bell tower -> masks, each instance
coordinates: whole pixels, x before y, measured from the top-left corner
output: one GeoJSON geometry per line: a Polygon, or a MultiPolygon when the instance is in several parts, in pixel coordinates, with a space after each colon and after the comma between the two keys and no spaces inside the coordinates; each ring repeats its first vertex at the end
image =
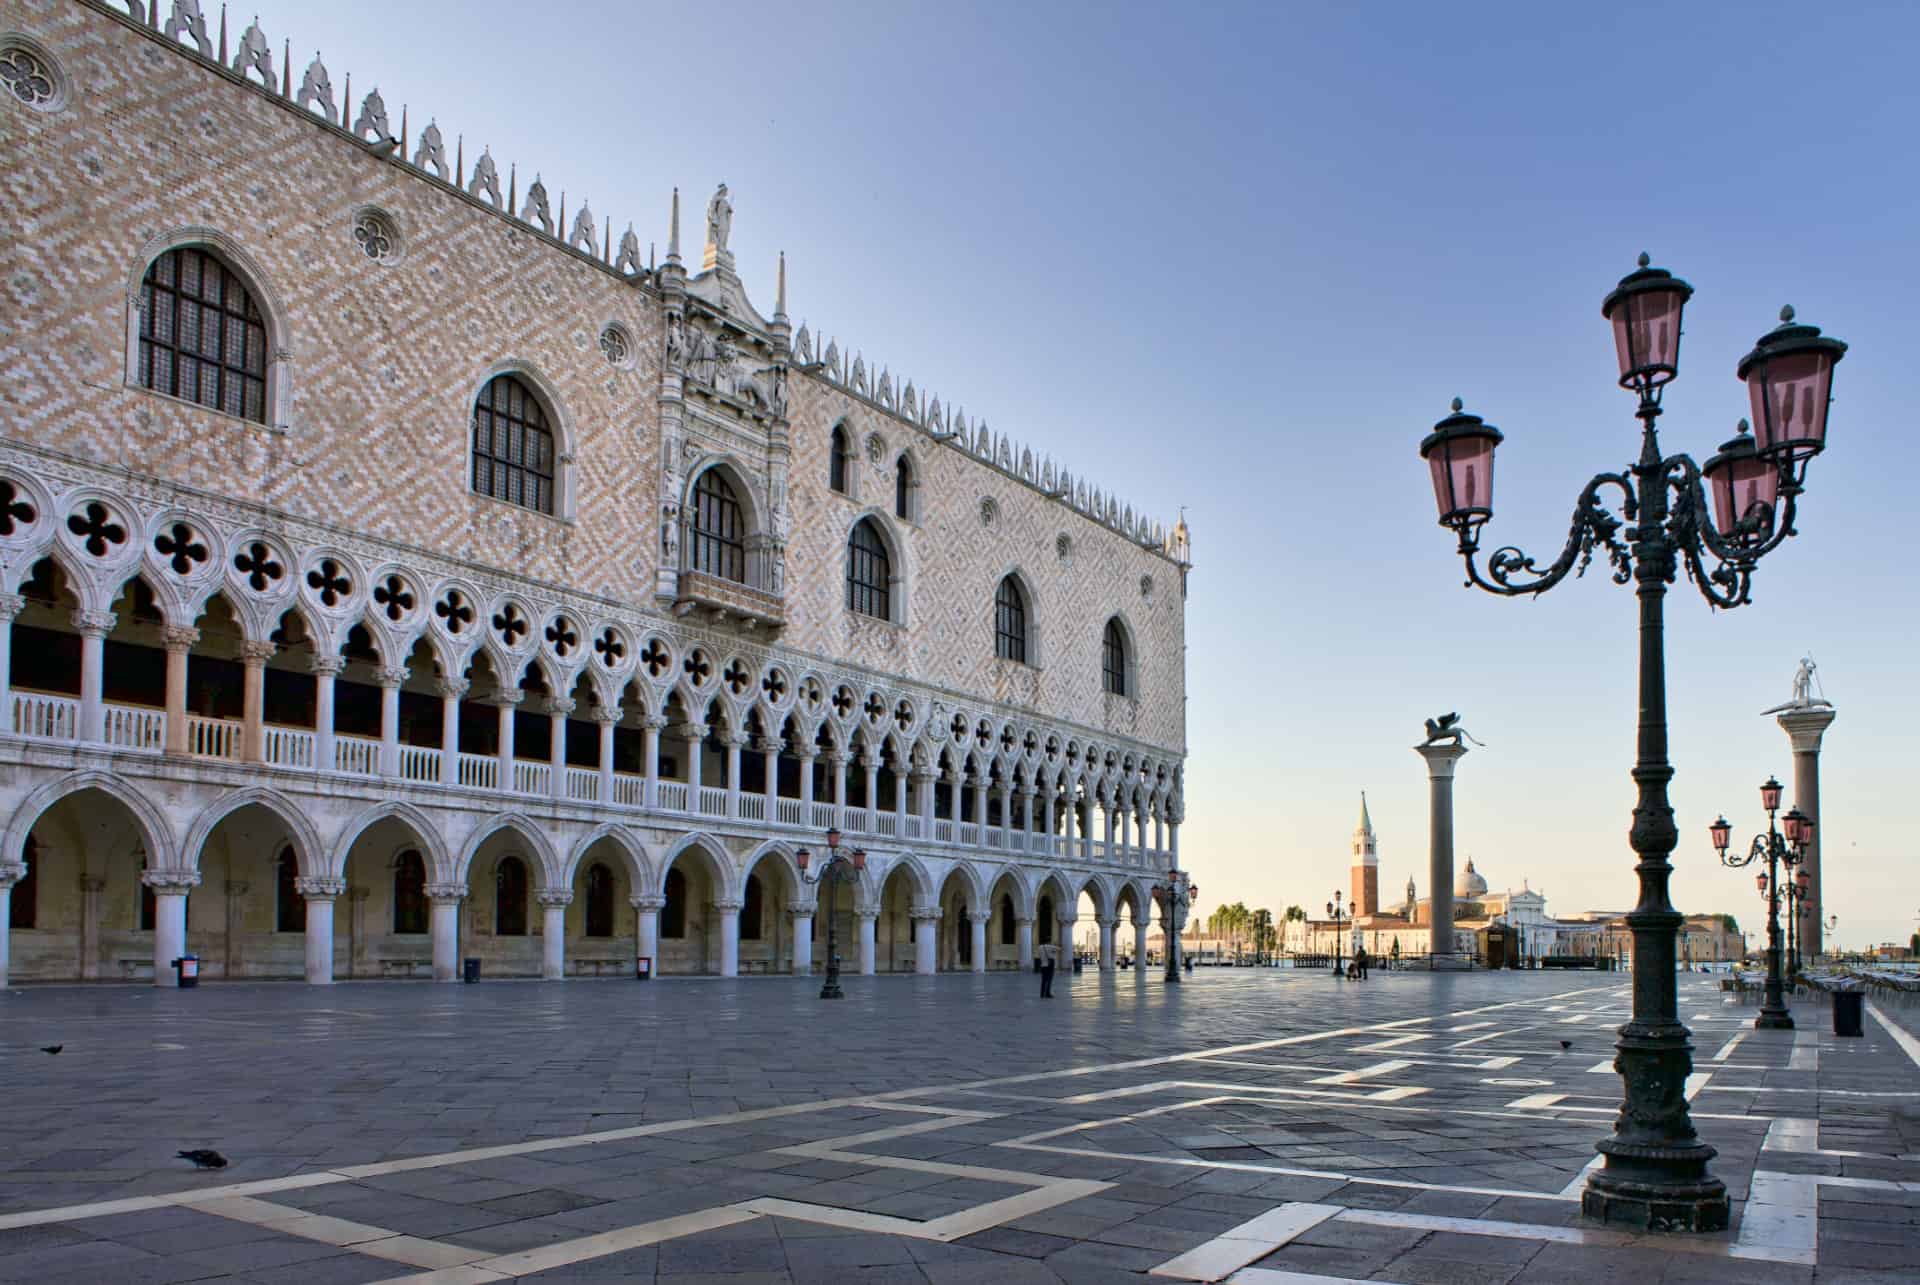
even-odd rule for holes
{"type": "Polygon", "coordinates": [[[1353,859],[1351,896],[1355,914],[1359,916],[1370,916],[1379,914],[1377,852],[1376,840],[1363,791],[1361,813],[1352,840],[1353,859]]]}

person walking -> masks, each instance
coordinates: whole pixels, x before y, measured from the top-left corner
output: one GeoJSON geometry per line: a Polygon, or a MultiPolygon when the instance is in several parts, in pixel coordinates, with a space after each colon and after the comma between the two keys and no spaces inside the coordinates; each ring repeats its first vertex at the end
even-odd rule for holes
{"type": "Polygon", "coordinates": [[[1363,947],[1357,947],[1355,961],[1358,971],[1358,979],[1362,981],[1367,980],[1370,961],[1368,954],[1363,947]]]}
{"type": "Polygon", "coordinates": [[[1050,945],[1041,947],[1042,960],[1041,967],[1041,998],[1052,998],[1052,986],[1055,973],[1057,947],[1050,945]]]}

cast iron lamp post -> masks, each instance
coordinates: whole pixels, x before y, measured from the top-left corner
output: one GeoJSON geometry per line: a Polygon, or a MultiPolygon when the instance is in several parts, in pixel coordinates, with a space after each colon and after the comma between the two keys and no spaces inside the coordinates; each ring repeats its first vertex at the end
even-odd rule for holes
{"type": "Polygon", "coordinates": [[[1343,945],[1341,924],[1352,917],[1341,905],[1342,892],[1336,890],[1333,901],[1329,902],[1326,907],[1327,913],[1334,925],[1336,954],[1333,966],[1333,974],[1336,980],[1343,979],[1342,953],[1343,945]]]}
{"type": "Polygon", "coordinates": [[[1755,880],[1767,906],[1767,977],[1764,1003],[1754,1023],[1755,1029],[1793,1029],[1794,1023],[1783,997],[1782,956],[1780,913],[1783,892],[1779,867],[1786,866],[1789,874],[1803,860],[1815,825],[1796,808],[1777,820],[1783,787],[1771,776],[1759,789],[1769,820],[1768,832],[1755,836],[1745,856],[1730,853],[1732,825],[1722,815],[1709,828],[1712,841],[1722,863],[1730,868],[1742,868],[1764,859],[1768,866],[1755,880]]]}
{"type": "Polygon", "coordinates": [[[1804,967],[1802,951],[1809,934],[1805,921],[1810,912],[1808,901],[1811,885],[1811,875],[1803,865],[1787,883],[1786,888],[1789,910],[1789,959],[1788,976],[1795,979],[1804,967]]]}
{"type": "Polygon", "coordinates": [[[840,852],[841,833],[834,827],[825,832],[830,857],[809,876],[811,853],[804,846],[797,851],[796,858],[802,879],[813,884],[826,883],[828,892],[827,916],[828,920],[827,967],[819,999],[844,998],[840,984],[835,912],[836,890],[842,883],[856,883],[864,869],[866,857],[865,851],[856,847],[843,857],[840,852]]]}
{"type": "Polygon", "coordinates": [[[1198,887],[1191,882],[1188,873],[1175,868],[1168,872],[1166,883],[1152,885],[1151,896],[1162,904],[1163,933],[1167,939],[1165,980],[1170,984],[1181,984],[1180,967],[1181,935],[1191,907],[1198,894],[1198,887]]]}
{"type": "Polygon", "coordinates": [[[1493,457],[1501,432],[1455,406],[1420,445],[1435,487],[1440,523],[1455,532],[1470,584],[1501,595],[1537,594],[1586,569],[1596,551],[1604,551],[1617,583],[1635,582],[1639,606],[1639,726],[1634,778],[1639,791],[1629,840],[1638,857],[1639,900],[1627,920],[1634,937],[1633,1019],[1621,1028],[1616,1066],[1624,1082],[1624,1102],[1612,1136],[1597,1145],[1606,1162],[1589,1177],[1581,1204],[1589,1216],[1663,1230],[1720,1230],[1728,1224],[1725,1185],[1707,1170],[1715,1149],[1700,1140],[1690,1120],[1684,1085],[1691,1068],[1690,1033],[1678,1019],[1674,945],[1682,919],[1669,900],[1670,855],[1678,839],[1666,788],[1674,773],[1668,758],[1663,633],[1664,594],[1682,569],[1712,605],[1731,609],[1749,602],[1751,575],[1757,561],[1794,533],[1795,504],[1810,461],[1824,446],[1833,369],[1847,345],[1793,321],[1791,308],[1736,366],[1748,388],[1755,433],[1730,440],[1703,468],[1686,454],[1663,455],[1656,429],[1664,388],[1676,375],[1682,311],[1693,289],[1641,256],[1640,265],[1604,299],[1602,311],[1614,330],[1621,386],[1637,395],[1642,444],[1638,460],[1624,471],[1596,475],[1579,494],[1565,548],[1545,569],[1515,546],[1499,547],[1488,557],[1484,576],[1478,562],[1481,528],[1490,518],[1493,457]],[[1610,487],[1620,496],[1620,517],[1606,509],[1600,493],[1610,487]]]}

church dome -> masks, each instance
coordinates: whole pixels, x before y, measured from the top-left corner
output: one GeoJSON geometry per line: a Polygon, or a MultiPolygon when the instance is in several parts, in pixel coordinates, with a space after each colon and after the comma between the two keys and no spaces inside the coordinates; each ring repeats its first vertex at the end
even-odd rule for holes
{"type": "Polygon", "coordinates": [[[1457,878],[1454,897],[1458,900],[1472,900],[1485,896],[1488,891],[1487,881],[1476,872],[1470,857],[1463,872],[1457,878]]]}

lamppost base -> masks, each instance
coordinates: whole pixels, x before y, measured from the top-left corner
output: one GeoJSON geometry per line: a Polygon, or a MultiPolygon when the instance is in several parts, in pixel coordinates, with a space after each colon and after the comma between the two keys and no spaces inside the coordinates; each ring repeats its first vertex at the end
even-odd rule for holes
{"type": "Polygon", "coordinates": [[[844,998],[843,992],[837,982],[830,981],[822,987],[818,997],[822,999],[837,999],[844,998]]]}
{"type": "Polygon", "coordinates": [[[1686,1147],[1627,1147],[1603,1141],[1599,1146],[1608,1166],[1593,1172],[1582,1194],[1582,1214],[1603,1223],[1661,1232],[1714,1232],[1726,1230],[1729,1222],[1729,1203],[1724,1184],[1707,1172],[1706,1165],[1716,1151],[1705,1144],[1686,1147]]]}
{"type": "Polygon", "coordinates": [[[1760,1030],[1775,1029],[1795,1030],[1795,1023],[1789,1012],[1784,1009],[1776,1010],[1763,1008],[1754,1021],[1754,1029],[1760,1030]]]}

